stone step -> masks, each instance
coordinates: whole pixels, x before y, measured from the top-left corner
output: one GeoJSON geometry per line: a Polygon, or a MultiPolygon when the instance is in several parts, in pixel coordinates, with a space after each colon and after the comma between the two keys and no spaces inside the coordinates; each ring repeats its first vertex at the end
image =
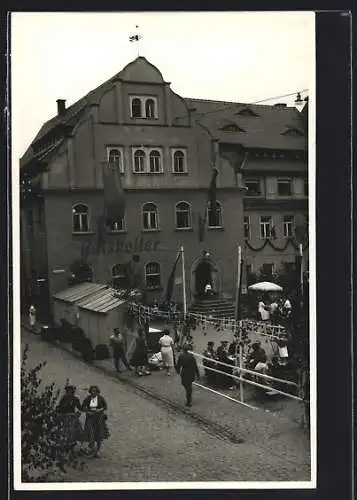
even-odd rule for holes
{"type": "Polygon", "coordinates": [[[207,310],[212,309],[231,308],[235,306],[231,303],[225,302],[223,302],[220,303],[213,303],[215,304],[208,303],[210,304],[204,303],[195,303],[191,306],[199,309],[203,309],[207,310]]]}
{"type": "Polygon", "coordinates": [[[231,302],[225,301],[221,301],[219,302],[195,302],[192,304],[196,307],[212,308],[217,307],[229,307],[233,306],[233,303],[231,302]]]}

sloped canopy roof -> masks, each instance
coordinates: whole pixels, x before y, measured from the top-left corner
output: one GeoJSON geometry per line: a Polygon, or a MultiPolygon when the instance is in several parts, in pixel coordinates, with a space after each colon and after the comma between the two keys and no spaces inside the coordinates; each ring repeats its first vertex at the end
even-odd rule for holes
{"type": "Polygon", "coordinates": [[[112,310],[125,303],[126,301],[117,297],[113,288],[107,287],[91,294],[76,302],[76,306],[80,308],[100,313],[107,313],[112,310]]]}
{"type": "Polygon", "coordinates": [[[107,288],[107,286],[102,284],[92,283],[80,283],[82,284],[75,285],[53,295],[53,298],[59,300],[69,303],[73,304],[78,301],[85,298],[92,294],[107,288]]]}
{"type": "Polygon", "coordinates": [[[209,128],[216,137],[223,143],[231,144],[238,143],[247,148],[255,148],[285,150],[307,150],[307,137],[303,135],[281,135],[289,128],[294,128],[301,131],[303,124],[303,120],[300,112],[294,107],[279,107],[264,105],[248,105],[239,103],[222,101],[212,101],[208,100],[187,98],[188,107],[195,110],[191,116],[196,119],[209,128]],[[245,131],[245,134],[237,133],[228,134],[220,129],[220,124],[223,120],[229,120],[245,131]],[[255,116],[240,115],[238,111],[247,109],[248,106],[255,114],[255,116]]]}

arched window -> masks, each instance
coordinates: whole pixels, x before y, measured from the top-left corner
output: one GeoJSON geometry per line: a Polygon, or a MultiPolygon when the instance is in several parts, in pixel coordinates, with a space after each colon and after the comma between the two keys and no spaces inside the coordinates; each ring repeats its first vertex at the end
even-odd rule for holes
{"type": "Polygon", "coordinates": [[[88,232],[90,227],[89,224],[89,210],[87,206],[83,204],[76,204],[72,209],[72,220],[73,232],[77,233],[88,232]]]}
{"type": "Polygon", "coordinates": [[[127,265],[123,264],[117,264],[112,267],[111,275],[112,281],[112,286],[115,288],[124,289],[122,288],[127,288],[129,285],[129,281],[127,265]]]}
{"type": "Polygon", "coordinates": [[[160,264],[156,262],[150,262],[146,264],[145,269],[145,278],[146,286],[149,287],[157,287],[161,285],[161,277],[160,264]]]}
{"type": "Polygon", "coordinates": [[[154,150],[150,152],[149,159],[149,163],[150,173],[157,173],[161,172],[161,155],[159,151],[158,150],[154,150]]]}
{"type": "Polygon", "coordinates": [[[151,119],[155,118],[155,101],[152,99],[147,99],[145,103],[146,117],[147,118],[151,119]]]}
{"type": "Polygon", "coordinates": [[[221,204],[218,200],[216,203],[216,213],[214,214],[212,209],[211,208],[211,204],[209,201],[208,208],[208,227],[222,227],[222,208],[221,204]]]}
{"type": "Polygon", "coordinates": [[[134,154],[134,172],[139,173],[145,172],[145,152],[142,150],[136,150],[134,154]]]}
{"type": "Polygon", "coordinates": [[[121,153],[118,149],[114,148],[109,150],[108,161],[117,165],[120,171],[122,170],[122,157],[121,153]]]}
{"type": "Polygon", "coordinates": [[[185,155],[183,151],[179,150],[178,150],[174,152],[173,165],[173,169],[174,173],[184,173],[186,172],[186,168],[185,155]]]}
{"type": "Polygon", "coordinates": [[[155,204],[151,203],[148,203],[144,204],[142,209],[143,221],[143,229],[146,230],[154,230],[158,229],[158,212],[157,207],[155,204]]]}
{"type": "Polygon", "coordinates": [[[141,118],[142,116],[141,100],[139,98],[135,98],[132,100],[131,107],[132,117],[135,118],[141,118]]]}
{"type": "Polygon", "coordinates": [[[185,202],[180,202],[176,204],[176,228],[179,229],[191,228],[191,207],[189,203],[185,202]]]}

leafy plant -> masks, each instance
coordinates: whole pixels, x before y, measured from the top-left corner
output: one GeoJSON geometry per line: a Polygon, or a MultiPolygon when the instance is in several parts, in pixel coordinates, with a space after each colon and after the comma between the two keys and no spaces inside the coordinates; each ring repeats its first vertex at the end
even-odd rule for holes
{"type": "Polygon", "coordinates": [[[27,482],[41,482],[55,479],[61,472],[66,473],[67,467],[81,467],[82,465],[77,455],[69,452],[68,437],[64,431],[63,420],[59,418],[57,408],[60,392],[53,383],[43,386],[40,372],[47,362],[43,362],[32,368],[27,368],[29,348],[27,345],[23,353],[21,368],[21,417],[22,481],[27,482]]]}

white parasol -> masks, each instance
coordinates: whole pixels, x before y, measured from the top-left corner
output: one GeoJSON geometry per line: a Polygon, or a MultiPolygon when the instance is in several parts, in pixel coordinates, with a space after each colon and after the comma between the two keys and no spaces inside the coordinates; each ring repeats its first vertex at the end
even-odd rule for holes
{"type": "Polygon", "coordinates": [[[274,283],[268,282],[260,282],[252,285],[248,287],[248,289],[253,291],[270,292],[279,292],[284,291],[282,287],[274,283]]]}

